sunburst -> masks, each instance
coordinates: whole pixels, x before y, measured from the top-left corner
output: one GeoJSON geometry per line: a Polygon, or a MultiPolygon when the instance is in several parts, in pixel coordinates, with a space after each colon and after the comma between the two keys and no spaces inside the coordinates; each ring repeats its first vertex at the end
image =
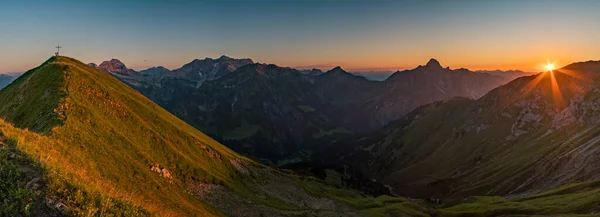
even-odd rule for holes
{"type": "Polygon", "coordinates": [[[555,68],[555,64],[553,63],[548,62],[544,67],[545,67],[546,71],[553,71],[555,68]]]}

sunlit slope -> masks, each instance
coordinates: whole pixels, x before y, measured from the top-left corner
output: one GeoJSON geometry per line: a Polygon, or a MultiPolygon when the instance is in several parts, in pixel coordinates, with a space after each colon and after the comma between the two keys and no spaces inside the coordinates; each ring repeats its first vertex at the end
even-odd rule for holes
{"type": "Polygon", "coordinates": [[[478,100],[455,99],[422,107],[401,119],[389,125],[382,131],[360,141],[361,156],[370,156],[362,160],[371,162],[365,169],[378,174],[379,178],[395,187],[396,192],[416,197],[456,198],[473,195],[501,195],[538,192],[545,189],[577,181],[594,180],[600,178],[600,168],[597,164],[598,160],[600,131],[598,127],[600,119],[600,86],[597,80],[600,66],[597,62],[576,63],[567,67],[533,76],[519,78],[492,91],[478,100]]]}
{"type": "Polygon", "coordinates": [[[247,162],[234,153],[175,117],[110,75],[70,58],[64,57],[53,57],[39,67],[30,71],[0,92],[0,115],[7,122],[1,122],[2,130],[8,138],[17,139],[17,146],[39,160],[59,177],[66,177],[67,181],[82,185],[87,191],[98,191],[117,198],[125,198],[150,211],[164,214],[187,215],[215,215],[220,214],[185,191],[186,184],[191,180],[234,187],[238,176],[231,161],[247,162]],[[21,130],[17,128],[28,128],[32,131],[21,130]]]}

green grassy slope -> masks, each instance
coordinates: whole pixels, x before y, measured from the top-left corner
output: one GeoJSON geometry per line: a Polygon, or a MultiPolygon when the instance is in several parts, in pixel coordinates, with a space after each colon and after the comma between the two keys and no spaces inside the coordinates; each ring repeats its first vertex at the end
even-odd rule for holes
{"type": "Polygon", "coordinates": [[[61,175],[68,176],[67,180],[91,191],[111,192],[107,194],[116,197],[129,197],[131,201],[153,212],[180,214],[206,213],[208,216],[220,214],[184,192],[185,182],[190,179],[233,186],[236,174],[233,166],[229,163],[229,159],[244,159],[173,116],[108,74],[66,57],[53,57],[41,66],[27,73],[0,92],[0,98],[8,103],[1,104],[0,115],[6,120],[14,124],[17,128],[13,128],[9,123],[2,123],[2,129],[7,137],[17,139],[23,150],[38,158],[52,170],[61,171],[61,175]],[[156,165],[167,170],[172,178],[164,178],[150,169],[156,165]],[[41,135],[34,132],[50,132],[49,135],[41,135]],[[31,128],[33,132],[19,129],[18,128],[31,128]]]}
{"type": "Polygon", "coordinates": [[[57,107],[60,101],[65,95],[63,70],[65,70],[67,66],[60,66],[52,63],[51,59],[40,66],[27,72],[6,88],[10,90],[0,92],[0,112],[5,120],[15,123],[16,127],[27,128],[36,132],[46,132],[50,131],[52,127],[61,123],[59,115],[61,114],[54,111],[57,107]],[[37,73],[35,72],[43,69],[44,73],[37,73]]]}
{"type": "Polygon", "coordinates": [[[476,216],[480,217],[487,216],[586,216],[596,216],[600,209],[598,205],[600,202],[600,181],[587,182],[565,185],[541,193],[510,199],[505,199],[501,197],[472,197],[460,204],[450,207],[437,210],[434,214],[436,216],[476,216]]]}

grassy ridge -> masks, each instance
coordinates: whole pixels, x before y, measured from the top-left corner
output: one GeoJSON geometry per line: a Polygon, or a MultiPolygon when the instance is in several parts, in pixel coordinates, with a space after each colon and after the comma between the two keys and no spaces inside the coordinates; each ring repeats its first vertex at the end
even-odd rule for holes
{"type": "Polygon", "coordinates": [[[0,113],[4,119],[13,123],[18,127],[23,128],[28,128],[33,131],[38,132],[49,132],[51,128],[62,123],[61,117],[60,113],[53,110],[58,107],[62,98],[66,96],[66,90],[63,84],[65,79],[64,72],[66,66],[57,63],[50,59],[38,67],[28,71],[6,87],[7,91],[0,91],[0,113]],[[36,73],[41,70],[45,73],[36,73]]]}
{"type": "Polygon", "coordinates": [[[113,197],[125,198],[146,209],[166,215],[221,215],[219,211],[212,208],[185,192],[186,182],[191,179],[209,183],[221,184],[235,189],[237,184],[235,168],[230,164],[229,159],[245,159],[196,130],[162,109],[112,76],[88,66],[76,60],[64,57],[53,57],[41,66],[27,73],[0,92],[0,96],[15,96],[2,98],[5,102],[0,108],[0,116],[15,125],[3,121],[0,125],[7,137],[17,140],[19,148],[41,161],[58,176],[88,191],[104,192],[113,197]],[[165,178],[150,169],[156,165],[169,171],[171,178],[165,178]],[[51,133],[49,135],[37,134],[46,131],[51,133]]]}

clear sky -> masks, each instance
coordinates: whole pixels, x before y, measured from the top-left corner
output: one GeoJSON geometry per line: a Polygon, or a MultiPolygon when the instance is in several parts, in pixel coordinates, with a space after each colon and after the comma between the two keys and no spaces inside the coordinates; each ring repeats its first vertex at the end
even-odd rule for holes
{"type": "Polygon", "coordinates": [[[0,72],[24,71],[39,64],[55,52],[54,48],[59,42],[63,47],[62,54],[88,62],[99,62],[112,58],[118,58],[131,67],[137,69],[160,65],[173,69],[197,58],[228,56],[239,58],[248,57],[256,61],[294,67],[318,66],[327,68],[339,65],[346,69],[355,70],[380,69],[391,70],[411,68],[424,63],[430,58],[436,58],[444,65],[453,68],[466,67],[472,69],[518,69],[541,72],[539,65],[549,60],[560,66],[575,61],[600,59],[600,1],[552,1],[548,0],[528,1],[426,1],[422,0],[372,1],[317,0],[299,1],[286,0],[254,1],[247,0],[233,1],[161,1],[145,0],[141,1],[111,0],[100,1],[66,0],[38,1],[18,0],[0,0],[0,72]]]}

